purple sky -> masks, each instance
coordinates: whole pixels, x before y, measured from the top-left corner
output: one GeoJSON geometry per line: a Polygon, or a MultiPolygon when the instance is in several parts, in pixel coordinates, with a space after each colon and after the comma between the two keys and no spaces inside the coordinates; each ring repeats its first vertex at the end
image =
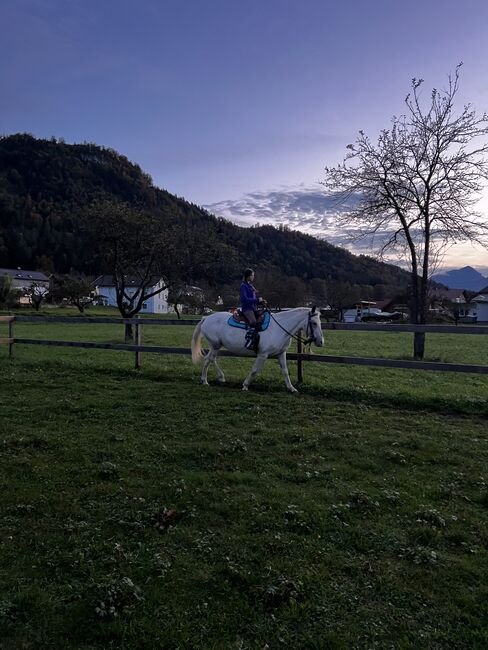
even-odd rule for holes
{"type": "MultiPolygon", "coordinates": [[[[374,137],[394,114],[399,114],[412,77],[424,77],[426,93],[434,86],[443,86],[448,73],[462,60],[461,97],[482,111],[488,108],[488,3],[484,0],[413,0],[403,3],[380,0],[334,2],[325,0],[1,0],[0,9],[1,38],[0,43],[0,133],[27,131],[39,137],[62,136],[68,142],[89,141],[114,148],[149,172],[158,186],[247,224],[266,219],[248,198],[259,195],[267,208],[270,221],[290,222],[300,229],[302,212],[308,220],[304,227],[319,234],[326,207],[315,200],[325,164],[337,164],[360,128],[374,137]],[[284,195],[284,211],[270,212],[280,193],[284,195]],[[297,204],[297,188],[307,207],[297,204]],[[288,208],[287,192],[295,209],[288,208]],[[315,213],[315,228],[308,227],[315,213]]],[[[468,262],[487,267],[488,255],[476,253],[468,262]]]]}

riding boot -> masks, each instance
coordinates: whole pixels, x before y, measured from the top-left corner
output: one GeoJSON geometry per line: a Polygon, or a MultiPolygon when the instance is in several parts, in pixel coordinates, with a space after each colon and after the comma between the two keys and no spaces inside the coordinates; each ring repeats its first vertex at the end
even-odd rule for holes
{"type": "Polygon", "coordinates": [[[252,341],[252,348],[257,355],[259,345],[260,337],[259,332],[257,327],[254,331],[252,341]]]}
{"type": "Polygon", "coordinates": [[[261,332],[262,331],[261,324],[257,323],[254,329],[253,336],[253,344],[252,348],[257,355],[260,340],[260,336],[259,332],[261,332]]]}
{"type": "Polygon", "coordinates": [[[256,331],[257,330],[253,327],[249,327],[245,335],[245,345],[246,349],[253,350],[254,348],[254,342],[256,331]]]}

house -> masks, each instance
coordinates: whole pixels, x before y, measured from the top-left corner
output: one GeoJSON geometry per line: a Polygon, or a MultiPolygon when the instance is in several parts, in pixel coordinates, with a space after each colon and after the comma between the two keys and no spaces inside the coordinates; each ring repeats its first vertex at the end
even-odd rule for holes
{"type": "Polygon", "coordinates": [[[448,311],[454,314],[456,321],[466,324],[480,322],[488,322],[488,286],[469,300],[467,300],[465,291],[461,289],[437,289],[431,297],[434,298],[433,306],[436,311],[448,311]]]}
{"type": "Polygon", "coordinates": [[[440,311],[445,311],[447,307],[449,310],[454,305],[462,304],[466,303],[465,291],[464,289],[450,288],[443,288],[437,287],[429,292],[429,306],[431,310],[440,311]]]}
{"type": "Polygon", "coordinates": [[[476,315],[477,319],[476,322],[480,323],[488,323],[488,287],[486,287],[481,293],[473,297],[471,301],[476,307],[476,315]]]}
{"type": "Polygon", "coordinates": [[[487,287],[468,301],[466,298],[464,290],[456,289],[437,290],[435,294],[434,310],[445,312],[447,308],[454,316],[457,322],[466,324],[479,323],[488,323],[488,287],[487,287]]]}
{"type": "MultiPolygon", "coordinates": [[[[93,284],[94,288],[94,301],[98,304],[109,306],[117,307],[116,292],[113,276],[109,275],[104,275],[97,277],[93,284]]],[[[144,302],[140,313],[152,313],[157,314],[168,313],[170,310],[168,306],[168,289],[164,289],[144,302]]],[[[126,291],[129,296],[134,295],[140,286],[140,279],[135,276],[127,276],[125,279],[126,287],[126,291]]],[[[146,293],[151,293],[158,290],[165,285],[164,278],[155,276],[150,279],[149,285],[146,289],[146,293]]]]}
{"type": "Polygon", "coordinates": [[[6,277],[10,278],[12,285],[12,289],[21,295],[18,299],[20,304],[28,305],[32,303],[32,298],[30,294],[32,292],[39,297],[44,296],[49,292],[50,286],[50,278],[41,272],[28,270],[0,268],[0,277],[6,277]]]}
{"type": "Polygon", "coordinates": [[[26,292],[30,290],[33,284],[37,287],[42,288],[48,291],[50,287],[50,280],[44,273],[36,271],[17,269],[10,269],[0,268],[0,277],[9,277],[12,282],[12,288],[19,291],[26,292]]]}

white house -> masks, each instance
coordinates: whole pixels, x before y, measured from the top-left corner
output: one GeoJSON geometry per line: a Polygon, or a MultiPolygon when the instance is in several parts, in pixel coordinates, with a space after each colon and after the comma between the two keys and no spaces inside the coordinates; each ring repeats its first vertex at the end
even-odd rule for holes
{"type": "Polygon", "coordinates": [[[476,305],[476,310],[477,322],[488,322],[488,291],[475,295],[475,297],[470,301],[476,305]]]}
{"type": "MultiPolygon", "coordinates": [[[[99,277],[93,282],[94,288],[95,299],[99,298],[98,302],[107,306],[112,306],[117,307],[116,290],[112,275],[104,275],[99,277]]],[[[157,314],[168,313],[170,310],[168,304],[168,289],[164,289],[144,302],[140,313],[150,313],[157,314]]],[[[140,279],[134,276],[129,276],[125,278],[127,295],[131,296],[137,291],[140,285],[140,279]]],[[[151,293],[163,287],[165,283],[163,278],[154,276],[150,280],[150,284],[146,289],[146,293],[151,293]]]]}

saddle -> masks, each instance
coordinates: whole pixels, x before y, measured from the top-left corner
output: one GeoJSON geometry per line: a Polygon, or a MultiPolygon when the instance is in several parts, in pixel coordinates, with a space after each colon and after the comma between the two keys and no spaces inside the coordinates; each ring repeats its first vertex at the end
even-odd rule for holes
{"type": "MultiPolygon", "coordinates": [[[[236,308],[230,310],[231,315],[227,321],[228,325],[246,330],[250,328],[249,324],[242,313],[240,309],[236,308]]],[[[261,310],[256,313],[257,328],[260,332],[266,330],[269,324],[270,320],[270,315],[268,311],[261,310]]]]}

